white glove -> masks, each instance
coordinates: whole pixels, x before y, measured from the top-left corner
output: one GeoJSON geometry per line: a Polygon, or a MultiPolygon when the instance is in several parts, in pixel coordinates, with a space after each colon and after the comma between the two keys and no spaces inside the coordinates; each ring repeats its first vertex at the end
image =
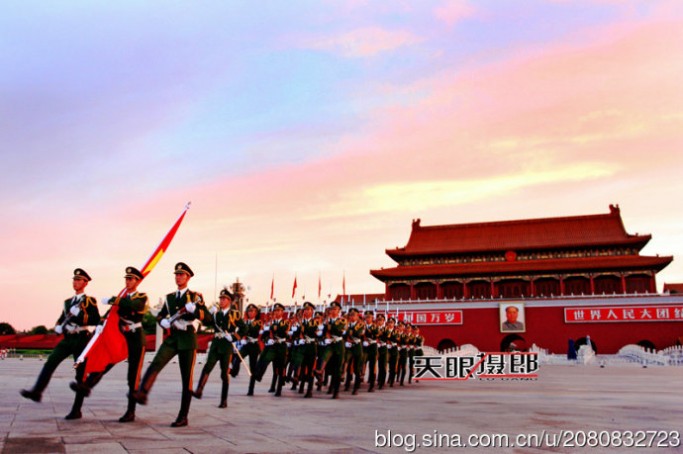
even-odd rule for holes
{"type": "Polygon", "coordinates": [[[292,336],[294,332],[294,330],[290,330],[286,333],[290,336],[292,336]]]}
{"type": "Polygon", "coordinates": [[[187,304],[186,302],[185,308],[188,313],[194,313],[196,309],[196,304],[192,302],[188,302],[187,304]]]}
{"type": "Polygon", "coordinates": [[[103,304],[110,305],[111,305],[115,302],[115,298],[113,297],[109,298],[103,298],[102,300],[103,304]]]}
{"type": "Polygon", "coordinates": [[[267,324],[263,326],[263,330],[261,331],[269,331],[270,329],[270,324],[267,324]]]}
{"type": "Polygon", "coordinates": [[[345,342],[345,346],[346,348],[350,348],[352,347],[352,343],[350,342],[345,342]]]}
{"type": "Polygon", "coordinates": [[[330,345],[332,342],[333,341],[329,338],[327,338],[324,340],[324,344],[326,345],[330,345]]]}
{"type": "Polygon", "coordinates": [[[369,346],[369,342],[365,341],[363,341],[363,345],[364,347],[368,347],[369,346]]]}
{"type": "Polygon", "coordinates": [[[70,307],[70,313],[74,316],[78,316],[80,312],[80,307],[77,305],[70,307]]]}
{"type": "Polygon", "coordinates": [[[230,342],[234,341],[233,340],[233,336],[232,338],[231,334],[227,333],[225,337],[225,339],[229,341],[230,342]]]}
{"type": "Polygon", "coordinates": [[[63,330],[62,325],[56,325],[54,329],[55,333],[58,334],[62,334],[63,330]]]}
{"type": "Polygon", "coordinates": [[[264,332],[264,330],[259,330],[259,335],[262,335],[264,332]]]}
{"type": "Polygon", "coordinates": [[[298,330],[298,326],[293,326],[291,330],[292,333],[297,331],[298,330]]]}
{"type": "Polygon", "coordinates": [[[266,344],[267,345],[269,346],[274,345],[275,341],[273,339],[269,339],[266,344]]]}
{"type": "Polygon", "coordinates": [[[103,325],[97,325],[95,329],[95,334],[99,334],[101,333],[103,329],[103,325]]]}
{"type": "Polygon", "coordinates": [[[162,319],[160,322],[160,326],[164,329],[170,329],[171,325],[169,319],[162,319]]]}
{"type": "Polygon", "coordinates": [[[216,306],[212,306],[210,309],[210,313],[213,315],[217,313],[217,309],[218,310],[216,306]]]}

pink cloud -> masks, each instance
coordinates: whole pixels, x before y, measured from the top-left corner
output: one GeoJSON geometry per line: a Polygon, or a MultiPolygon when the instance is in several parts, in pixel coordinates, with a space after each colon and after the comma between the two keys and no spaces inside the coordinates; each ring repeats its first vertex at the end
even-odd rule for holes
{"type": "Polygon", "coordinates": [[[421,39],[410,32],[397,30],[389,30],[378,27],[366,27],[335,35],[317,38],[312,40],[308,45],[312,48],[326,51],[341,55],[350,58],[364,58],[371,57],[386,52],[395,50],[402,47],[409,46],[419,43],[421,39]]]}
{"type": "Polygon", "coordinates": [[[450,27],[451,27],[462,20],[473,16],[476,12],[475,8],[466,1],[462,0],[450,0],[441,6],[435,9],[434,14],[438,20],[445,23],[450,27]]]}

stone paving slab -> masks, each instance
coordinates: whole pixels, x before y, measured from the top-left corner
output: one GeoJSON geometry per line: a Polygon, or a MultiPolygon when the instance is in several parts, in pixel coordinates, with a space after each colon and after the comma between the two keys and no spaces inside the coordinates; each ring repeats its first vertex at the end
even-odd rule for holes
{"type": "Polygon", "coordinates": [[[683,368],[626,366],[602,368],[595,366],[541,366],[538,381],[507,381],[425,382],[385,389],[371,394],[362,390],[356,397],[344,392],[337,401],[322,392],[309,399],[287,389],[279,399],[267,392],[270,381],[268,374],[257,387],[255,397],[246,397],[248,377],[242,374],[231,382],[229,408],[218,409],[220,382],[217,369],[212,374],[202,400],[193,400],[188,428],[170,428],[180,405],[180,376],[177,364],[169,364],[160,375],[150,395],[148,406],[138,406],[136,422],[128,424],[117,423],[126,406],[126,363],[118,365],[105,377],[84,404],[82,420],[66,421],[62,418],[69,412],[74,394],[68,387],[74,373],[66,361],[56,372],[40,403],[24,400],[19,394],[19,389],[31,387],[44,362],[37,360],[4,359],[0,364],[0,452],[5,453],[256,453],[305,453],[492,452],[515,453],[624,452],[683,452],[683,447],[638,449],[558,447],[441,449],[424,447],[411,449],[407,445],[390,447],[375,446],[382,436],[400,436],[459,435],[464,438],[472,434],[558,433],[563,430],[650,430],[683,431],[683,368]]]}

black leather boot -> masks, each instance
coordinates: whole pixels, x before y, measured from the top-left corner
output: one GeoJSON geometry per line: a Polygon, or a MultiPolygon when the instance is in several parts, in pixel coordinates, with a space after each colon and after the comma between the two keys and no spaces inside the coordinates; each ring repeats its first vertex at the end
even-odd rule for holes
{"type": "Polygon", "coordinates": [[[218,408],[227,408],[227,403],[229,387],[229,382],[227,381],[223,381],[222,385],[221,396],[221,400],[219,405],[218,408]]]}
{"type": "Polygon", "coordinates": [[[202,371],[202,372],[199,379],[196,391],[192,392],[192,394],[195,398],[200,399],[201,399],[203,394],[203,390],[208,380],[209,376],[209,374],[202,371]]]}
{"type": "Polygon", "coordinates": [[[139,390],[133,393],[132,397],[138,404],[145,405],[147,404],[148,394],[150,390],[156,379],[158,372],[148,369],[145,374],[140,386],[139,390]]]}
{"type": "Polygon", "coordinates": [[[181,402],[181,407],[178,415],[175,421],[171,425],[171,427],[183,427],[188,425],[188,417],[192,395],[191,391],[187,390],[183,390],[181,402]]]}
{"type": "Polygon", "coordinates": [[[135,419],[135,414],[136,402],[134,398],[130,397],[128,399],[128,405],[127,410],[124,415],[120,417],[118,421],[122,423],[133,422],[135,419]]]}

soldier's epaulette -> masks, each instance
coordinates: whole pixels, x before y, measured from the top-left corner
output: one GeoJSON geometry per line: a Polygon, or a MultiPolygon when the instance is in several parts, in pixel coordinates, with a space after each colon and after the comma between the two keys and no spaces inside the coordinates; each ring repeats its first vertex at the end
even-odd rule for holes
{"type": "Polygon", "coordinates": [[[205,305],[203,295],[199,292],[194,292],[195,294],[195,301],[198,300],[197,303],[197,304],[201,305],[205,305]]]}
{"type": "Polygon", "coordinates": [[[86,295],[84,300],[84,304],[83,307],[86,308],[90,305],[94,305],[93,306],[97,305],[97,302],[95,298],[86,295]]]}
{"type": "Polygon", "coordinates": [[[236,309],[231,309],[230,312],[231,314],[235,314],[236,316],[235,320],[236,319],[237,320],[241,319],[241,313],[236,309]]]}
{"type": "Polygon", "coordinates": [[[136,297],[141,297],[139,298],[146,297],[148,296],[144,293],[138,292],[136,295],[136,297]]]}

